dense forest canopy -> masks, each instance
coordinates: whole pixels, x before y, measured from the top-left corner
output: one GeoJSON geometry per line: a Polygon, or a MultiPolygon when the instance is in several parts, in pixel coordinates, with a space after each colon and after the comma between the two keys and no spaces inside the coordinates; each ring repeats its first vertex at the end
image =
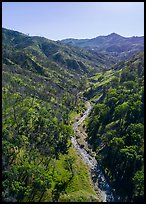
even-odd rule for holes
{"type": "MultiPolygon", "coordinates": [[[[73,111],[81,112],[84,108],[83,100],[81,92],[87,87],[86,76],[91,66],[92,61],[85,56],[86,51],[81,52],[75,49],[75,51],[70,47],[59,45],[55,42],[39,37],[30,37],[21,33],[5,29],[3,29],[3,53],[2,57],[3,62],[2,85],[2,128],[3,137],[2,142],[2,151],[3,173],[2,177],[3,183],[3,201],[24,201],[28,202],[37,201],[58,201],[59,199],[68,200],[89,200],[92,196],[94,201],[98,199],[91,187],[89,181],[89,177],[87,169],[78,159],[76,154],[71,148],[71,143],[70,139],[73,133],[71,126],[70,115],[73,111]],[[64,60],[68,59],[71,64],[62,64],[62,61],[56,58],[58,50],[62,53],[70,53],[65,55],[64,60]],[[85,65],[75,58],[83,59],[79,55],[81,53],[85,59],[85,65]],[[87,178],[80,177],[80,172],[84,173],[87,178]],[[79,166],[76,171],[77,164],[82,167],[78,174],[79,166]],[[69,197],[65,197],[65,189],[68,193],[69,197]],[[71,189],[75,187],[72,193],[76,193],[73,198],[71,189]],[[76,68],[72,62],[77,64],[76,68]],[[87,193],[85,186],[88,186],[87,193]],[[77,192],[81,190],[81,195],[77,192]],[[85,185],[81,184],[85,182],[85,185]]],[[[98,67],[95,63],[93,70],[98,67]]]]}
{"type": "Polygon", "coordinates": [[[79,48],[64,44],[63,42],[53,41],[40,37],[31,37],[22,33],[6,29],[2,29],[2,198],[4,202],[29,202],[64,201],[68,202],[75,201],[79,202],[90,201],[99,201],[98,197],[93,189],[88,172],[88,168],[82,163],[71,144],[73,116],[77,114],[80,115],[85,111],[85,100],[89,100],[94,107],[86,123],[86,131],[88,134],[88,142],[96,153],[96,158],[104,170],[106,175],[112,184],[112,186],[124,201],[129,201],[142,200],[144,195],[144,191],[143,187],[144,177],[143,155],[144,151],[144,62],[143,51],[125,61],[117,63],[113,55],[106,54],[83,48],[79,48]]]}
{"type": "MultiPolygon", "coordinates": [[[[116,72],[116,76],[106,86],[106,91],[102,99],[94,108],[90,116],[87,127],[88,137],[88,142],[92,145],[93,149],[97,152],[97,157],[110,180],[113,186],[120,195],[124,201],[128,201],[140,199],[143,200],[144,192],[144,57],[143,52],[128,60],[121,62],[112,68],[116,72]],[[101,147],[104,147],[101,152],[101,147]]],[[[96,96],[96,88],[94,91],[96,96]]]]}

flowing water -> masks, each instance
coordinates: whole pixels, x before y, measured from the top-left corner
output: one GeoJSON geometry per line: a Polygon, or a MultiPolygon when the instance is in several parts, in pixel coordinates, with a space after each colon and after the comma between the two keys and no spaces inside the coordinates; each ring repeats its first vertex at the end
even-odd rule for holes
{"type": "MultiPolygon", "coordinates": [[[[100,193],[102,202],[114,202],[115,200],[113,195],[112,190],[110,186],[105,178],[105,177],[97,161],[94,156],[92,156],[83,148],[79,145],[74,135],[71,140],[74,147],[77,152],[82,159],[89,167],[91,171],[91,175],[94,186],[97,190],[98,187],[100,193]]],[[[88,106],[87,110],[85,111],[83,115],[78,121],[74,123],[73,130],[75,135],[78,128],[78,127],[86,118],[89,114],[92,108],[90,102],[87,102],[88,106]]]]}

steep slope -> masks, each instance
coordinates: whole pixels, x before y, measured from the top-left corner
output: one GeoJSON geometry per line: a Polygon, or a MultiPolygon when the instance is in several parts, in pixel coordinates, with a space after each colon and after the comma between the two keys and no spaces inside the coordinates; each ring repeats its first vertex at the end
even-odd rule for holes
{"type": "MultiPolygon", "coordinates": [[[[66,45],[60,42],[57,42],[40,37],[31,37],[19,32],[6,29],[2,29],[2,66],[2,128],[2,174],[2,180],[3,188],[2,197],[4,202],[23,202],[74,201],[80,202],[91,201],[99,201],[97,196],[91,185],[87,167],[80,160],[72,148],[70,139],[73,133],[71,126],[70,114],[76,112],[80,115],[84,109],[84,102],[82,94],[88,87],[88,89],[85,95],[96,103],[97,97],[101,96],[101,102],[106,102],[106,91],[111,87],[118,84],[117,78],[121,72],[120,70],[129,65],[124,62],[119,63],[111,70],[106,71],[116,60],[108,54],[102,54],[92,50],[87,50],[66,45]],[[93,87],[89,88],[90,84],[93,87]]],[[[136,85],[131,82],[123,85],[127,87],[133,87],[134,94],[139,93],[139,83],[143,83],[143,79],[136,78],[136,85]]],[[[136,189],[136,194],[139,189],[139,175],[142,176],[141,172],[135,175],[136,189]]],[[[141,67],[139,60],[131,63],[134,67],[136,66],[141,67]]],[[[126,71],[122,76],[127,77],[131,77],[130,73],[126,71]]],[[[141,68],[136,71],[142,78],[141,68]]],[[[132,80],[135,80],[135,74],[132,72],[132,80]]],[[[91,136],[89,132],[89,142],[92,143],[91,136]]],[[[108,171],[112,173],[111,169],[108,166],[108,171]]],[[[96,150],[96,140],[94,149],[96,150]]],[[[140,62],[143,62],[142,57],[140,62]]],[[[138,99],[141,100],[140,95],[138,99]]],[[[134,106],[141,104],[138,103],[134,106]]]]}
{"type": "Polygon", "coordinates": [[[109,65],[113,63],[108,56],[94,53],[94,52],[68,46],[62,44],[58,42],[52,41],[42,37],[31,37],[22,33],[15,31],[10,30],[3,28],[2,31],[2,38],[3,36],[2,44],[3,48],[2,51],[3,73],[3,85],[12,86],[12,83],[19,87],[15,90],[18,91],[23,90],[23,93],[27,95],[28,93],[32,96],[36,97],[44,101],[49,102],[53,110],[55,106],[55,108],[58,112],[57,118],[60,120],[64,119],[67,120],[67,116],[61,116],[61,111],[60,106],[65,110],[65,106],[70,107],[70,111],[76,108],[77,101],[81,99],[78,98],[78,93],[85,89],[87,84],[87,76],[91,76],[95,73],[103,69],[109,68],[109,65]],[[21,87],[20,84],[19,80],[21,80],[21,87]]]}
{"type": "MultiPolygon", "coordinates": [[[[92,60],[92,53],[72,48],[68,46],[63,46],[53,41],[38,37],[30,37],[19,32],[3,29],[3,48],[2,61],[3,65],[2,70],[2,148],[2,186],[3,184],[2,198],[4,202],[43,202],[64,200],[71,201],[98,201],[98,198],[91,185],[87,167],[81,161],[71,147],[70,137],[73,133],[70,124],[70,113],[73,111],[81,112],[84,108],[83,99],[78,97],[78,93],[82,91],[86,88],[87,75],[92,75],[94,71],[98,71],[98,66],[102,64],[96,58],[92,60]],[[54,57],[59,52],[64,54],[63,59],[65,63],[54,57]],[[71,62],[67,65],[67,59],[71,62]],[[83,66],[80,62],[84,63],[83,66]]],[[[104,61],[106,59],[101,55],[100,59],[104,61]]],[[[107,66],[103,63],[103,68],[107,66]]]]}
{"type": "Polygon", "coordinates": [[[124,37],[119,35],[115,33],[112,33],[106,36],[99,36],[95,38],[91,39],[67,39],[60,41],[66,44],[75,46],[79,47],[93,50],[97,52],[109,54],[114,57],[115,57],[115,60],[127,59],[135,53],[144,50],[144,37],[124,37]]]}
{"type": "MultiPolygon", "coordinates": [[[[13,61],[16,57],[12,55],[13,51],[12,50],[16,50],[15,55],[18,54],[17,59],[21,57],[21,64],[24,63],[24,58],[27,58],[27,61],[31,61],[33,59],[29,59],[32,57],[35,62],[40,64],[45,67],[50,63],[52,63],[55,67],[57,66],[69,69],[71,71],[74,73],[78,72],[76,73],[85,74],[83,73],[91,74],[93,71],[96,72],[101,69],[103,69],[109,67],[109,65],[113,64],[112,60],[109,59],[108,55],[98,54],[95,52],[77,48],[65,45],[59,42],[52,41],[42,37],[31,37],[18,32],[5,29],[3,29],[3,58],[7,57],[11,60],[13,61]],[[10,50],[12,51],[11,53],[10,50]]],[[[29,62],[26,63],[29,65],[29,62]]],[[[26,68],[27,64],[25,67],[26,68]]]]}
{"type": "Polygon", "coordinates": [[[144,53],[142,52],[127,60],[115,65],[110,73],[105,73],[91,78],[91,83],[95,85],[84,95],[92,100],[91,101],[96,103],[97,99],[100,99],[93,109],[87,124],[88,141],[96,153],[96,157],[104,170],[107,177],[111,183],[113,188],[123,202],[142,201],[144,200],[144,53]]]}

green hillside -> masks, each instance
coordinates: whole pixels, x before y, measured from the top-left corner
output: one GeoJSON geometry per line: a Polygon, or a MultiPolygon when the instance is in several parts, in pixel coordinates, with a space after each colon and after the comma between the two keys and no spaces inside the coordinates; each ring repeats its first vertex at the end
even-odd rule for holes
{"type": "Polygon", "coordinates": [[[84,91],[87,85],[87,79],[86,75],[98,70],[98,66],[94,64],[94,60],[89,60],[91,54],[86,54],[77,49],[72,49],[67,46],[63,46],[53,41],[38,37],[31,37],[11,30],[3,29],[3,50],[2,60],[3,64],[2,77],[2,131],[3,135],[2,142],[2,168],[3,172],[2,179],[3,191],[2,193],[3,201],[10,202],[16,201],[20,202],[24,201],[28,202],[39,201],[65,201],[87,201],[91,200],[98,201],[98,197],[92,187],[89,175],[88,170],[71,147],[71,143],[70,139],[73,133],[71,126],[70,115],[73,111],[80,113],[84,108],[83,100],[77,93],[84,91]],[[64,55],[63,60],[65,60],[66,64],[56,57],[59,52],[64,55]]]}
{"type": "Polygon", "coordinates": [[[138,201],[142,201],[144,198],[144,56],[143,52],[137,55],[136,55],[127,61],[123,61],[113,67],[110,72],[98,75],[91,78],[91,83],[94,84],[94,88],[90,89],[86,94],[92,102],[97,103],[89,117],[87,125],[88,141],[92,146],[93,149],[96,153],[96,157],[104,170],[107,177],[110,181],[117,194],[121,197],[121,200],[125,202],[138,201]],[[99,95],[103,93],[102,97],[99,95]]]}
{"type": "Polygon", "coordinates": [[[71,144],[71,138],[74,133],[72,127],[74,121],[82,116],[87,107],[85,105],[85,100],[89,100],[94,107],[84,127],[88,135],[88,142],[96,153],[96,157],[106,174],[117,194],[125,201],[135,201],[143,199],[143,136],[144,118],[143,114],[144,108],[144,65],[143,52],[139,53],[128,60],[115,63],[116,60],[109,54],[83,48],[74,47],[58,41],[54,41],[41,37],[28,35],[3,28],[2,31],[2,202],[100,202],[100,196],[95,190],[91,181],[89,169],[83,162],[71,144]]]}
{"type": "Polygon", "coordinates": [[[77,47],[85,48],[89,50],[93,50],[98,53],[102,53],[110,55],[111,58],[115,60],[113,61],[119,61],[130,58],[132,55],[144,50],[144,36],[136,37],[138,36],[128,37],[124,37],[119,35],[115,33],[112,33],[106,36],[100,36],[90,39],[65,39],[60,42],[62,42],[68,45],[71,45],[77,47]]]}

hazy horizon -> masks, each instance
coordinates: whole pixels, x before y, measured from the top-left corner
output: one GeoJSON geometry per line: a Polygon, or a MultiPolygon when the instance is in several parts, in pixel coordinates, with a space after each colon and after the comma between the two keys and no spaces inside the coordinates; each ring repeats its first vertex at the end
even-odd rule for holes
{"type": "Polygon", "coordinates": [[[112,33],[116,33],[124,37],[144,36],[144,2],[2,2],[2,27],[24,33],[24,34],[28,34],[31,36],[39,36],[47,38],[51,40],[62,40],[67,38],[82,39],[89,39],[94,38],[100,36],[106,36],[112,33]]]}
{"type": "MultiPolygon", "coordinates": [[[[50,39],[47,37],[42,36],[38,35],[30,35],[27,33],[20,32],[19,30],[10,29],[5,27],[2,27],[2,28],[10,30],[19,32],[30,36],[31,37],[35,37],[35,36],[47,38],[47,39],[51,40],[53,39],[50,39]]],[[[111,34],[113,33],[110,33],[106,35],[100,35],[90,38],[72,38],[68,37],[63,39],[61,39],[58,41],[68,39],[75,39],[80,40],[84,39],[82,40],[87,39],[91,39],[101,36],[106,36],[111,34]]],[[[123,36],[117,33],[113,32],[114,33],[123,37],[144,37],[144,35],[142,36],[134,36],[136,35],[132,36],[123,36]]],[[[53,41],[57,41],[59,40],[55,40],[53,41]]]]}

